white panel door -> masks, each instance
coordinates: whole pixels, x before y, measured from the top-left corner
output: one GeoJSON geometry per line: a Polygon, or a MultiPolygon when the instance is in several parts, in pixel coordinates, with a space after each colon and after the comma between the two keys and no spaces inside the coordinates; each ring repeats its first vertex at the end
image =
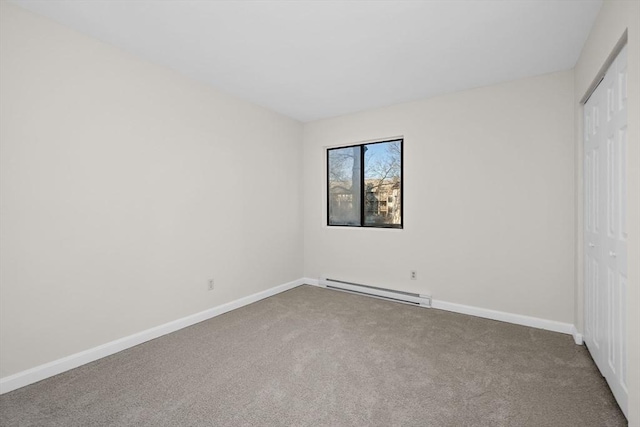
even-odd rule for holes
{"type": "Polygon", "coordinates": [[[627,367],[626,327],[627,317],[626,309],[627,283],[627,211],[626,207],[627,99],[626,91],[627,63],[625,46],[607,72],[603,80],[586,103],[584,109],[585,119],[584,146],[585,222],[585,342],[596,364],[607,381],[623,412],[627,415],[627,387],[626,383],[627,367]]]}
{"type": "Polygon", "coordinates": [[[603,330],[604,326],[603,308],[599,304],[603,299],[601,273],[607,269],[602,262],[602,245],[600,236],[602,227],[602,220],[603,214],[601,173],[602,165],[602,128],[601,124],[602,106],[602,83],[591,96],[584,108],[585,116],[585,129],[584,133],[585,143],[584,153],[585,157],[584,171],[585,207],[585,338],[586,343],[597,365],[601,367],[603,330]]]}

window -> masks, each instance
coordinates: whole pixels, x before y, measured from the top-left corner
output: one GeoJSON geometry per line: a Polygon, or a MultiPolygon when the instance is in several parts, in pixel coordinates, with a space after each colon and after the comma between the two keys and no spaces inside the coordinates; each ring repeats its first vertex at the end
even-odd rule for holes
{"type": "Polygon", "coordinates": [[[403,139],[386,141],[327,149],[327,225],[332,226],[342,226],[402,228],[402,157],[403,139]]]}

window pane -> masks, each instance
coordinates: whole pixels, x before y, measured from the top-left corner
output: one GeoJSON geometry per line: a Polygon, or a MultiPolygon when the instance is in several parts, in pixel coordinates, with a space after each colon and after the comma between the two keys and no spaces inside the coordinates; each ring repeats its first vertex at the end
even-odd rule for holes
{"type": "Polygon", "coordinates": [[[402,147],[401,140],[370,144],[365,145],[364,175],[365,195],[365,225],[377,225],[382,226],[401,225],[401,184],[401,173],[402,147]]]}
{"type": "Polygon", "coordinates": [[[328,150],[328,176],[329,196],[328,200],[329,216],[328,220],[330,225],[360,225],[361,217],[360,218],[361,192],[361,146],[355,146],[328,150]]]}

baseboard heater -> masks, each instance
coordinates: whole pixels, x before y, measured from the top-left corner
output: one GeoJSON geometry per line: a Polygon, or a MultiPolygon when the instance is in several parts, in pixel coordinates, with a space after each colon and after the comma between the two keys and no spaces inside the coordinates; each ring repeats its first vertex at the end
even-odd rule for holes
{"type": "Polygon", "coordinates": [[[431,296],[388,289],[366,285],[328,278],[324,278],[319,281],[321,285],[327,288],[388,300],[427,308],[431,308],[431,296]]]}

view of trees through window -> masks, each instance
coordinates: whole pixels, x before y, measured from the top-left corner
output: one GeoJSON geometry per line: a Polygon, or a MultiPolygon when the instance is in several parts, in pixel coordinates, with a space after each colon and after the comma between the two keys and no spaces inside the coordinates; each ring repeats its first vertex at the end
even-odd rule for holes
{"type": "Polygon", "coordinates": [[[395,140],[328,149],[327,163],[328,181],[328,225],[381,227],[402,228],[402,139],[395,140]]]}

